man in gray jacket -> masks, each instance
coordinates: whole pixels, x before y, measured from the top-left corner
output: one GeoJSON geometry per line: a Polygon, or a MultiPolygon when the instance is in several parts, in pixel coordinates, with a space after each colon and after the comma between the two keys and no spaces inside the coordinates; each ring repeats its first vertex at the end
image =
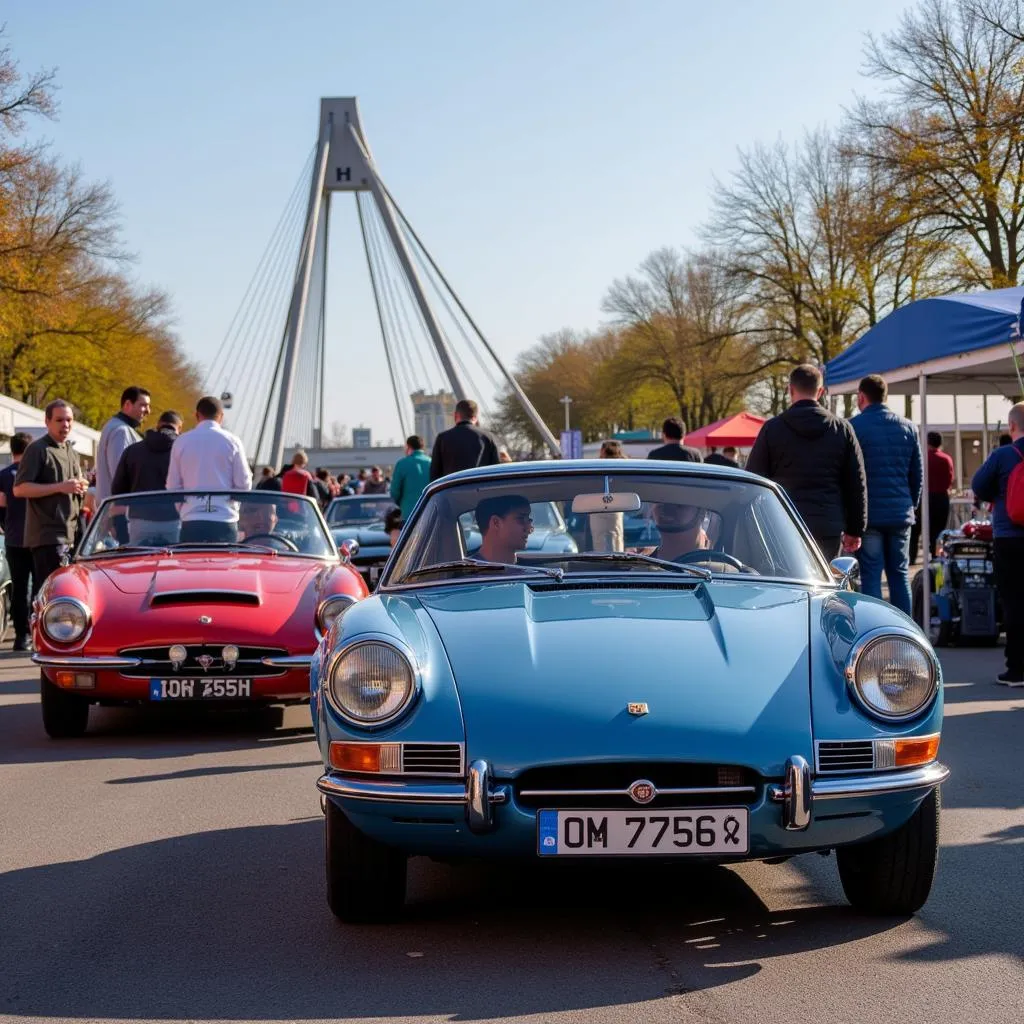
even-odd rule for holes
{"type": "Polygon", "coordinates": [[[120,411],[103,426],[96,453],[96,499],[98,504],[112,494],[112,482],[122,455],[129,446],[142,440],[139,429],[150,411],[150,393],[143,387],[131,386],[122,391],[120,411]]]}

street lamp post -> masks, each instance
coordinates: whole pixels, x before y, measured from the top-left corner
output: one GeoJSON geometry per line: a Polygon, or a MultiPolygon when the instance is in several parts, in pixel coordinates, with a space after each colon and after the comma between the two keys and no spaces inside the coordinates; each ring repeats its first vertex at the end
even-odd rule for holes
{"type": "Polygon", "coordinates": [[[565,429],[568,433],[570,429],[570,406],[574,400],[566,394],[559,400],[560,404],[563,404],[565,411],[565,429]]]}

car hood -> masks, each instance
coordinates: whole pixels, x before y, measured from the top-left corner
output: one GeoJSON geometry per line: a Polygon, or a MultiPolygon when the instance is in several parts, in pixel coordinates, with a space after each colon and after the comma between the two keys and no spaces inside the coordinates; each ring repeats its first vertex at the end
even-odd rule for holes
{"type": "Polygon", "coordinates": [[[345,526],[332,527],[331,531],[337,544],[344,540],[356,540],[361,547],[390,547],[390,537],[381,527],[362,527],[351,525],[345,526]]]}
{"type": "Polygon", "coordinates": [[[292,593],[305,588],[309,581],[324,569],[323,563],[315,560],[270,556],[218,553],[214,555],[197,553],[159,557],[116,558],[93,563],[99,572],[122,593],[131,595],[148,594],[151,600],[172,593],[218,590],[257,596],[261,605],[266,596],[292,593]]]}
{"type": "Polygon", "coordinates": [[[786,757],[798,753],[811,761],[809,629],[808,593],[800,586],[719,582],[655,587],[533,587],[524,583],[495,584],[422,592],[419,598],[436,626],[452,668],[465,719],[468,757],[490,760],[496,774],[508,777],[530,765],[617,760],[689,760],[748,766],[768,776],[781,776],[786,757]],[[650,713],[634,717],[626,708],[631,703],[647,703],[650,713]]]}

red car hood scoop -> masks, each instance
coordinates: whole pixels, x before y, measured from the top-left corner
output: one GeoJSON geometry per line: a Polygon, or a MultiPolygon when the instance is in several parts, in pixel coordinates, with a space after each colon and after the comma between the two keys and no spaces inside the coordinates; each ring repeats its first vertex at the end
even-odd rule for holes
{"type": "Polygon", "coordinates": [[[324,568],[319,562],[245,556],[233,557],[218,553],[214,556],[174,556],[155,559],[151,556],[117,560],[102,565],[101,570],[116,588],[126,594],[148,594],[150,607],[173,605],[214,603],[258,606],[264,603],[268,595],[291,593],[306,585],[308,579],[324,568]]]}

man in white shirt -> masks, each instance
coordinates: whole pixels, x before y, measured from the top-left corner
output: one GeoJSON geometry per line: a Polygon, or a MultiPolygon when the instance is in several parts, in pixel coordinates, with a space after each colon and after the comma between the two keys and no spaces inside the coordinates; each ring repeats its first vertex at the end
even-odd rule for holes
{"type": "MultiPolygon", "coordinates": [[[[251,489],[252,478],[241,440],[221,427],[225,411],[219,399],[207,396],[200,399],[196,408],[197,426],[179,437],[172,448],[167,480],[167,490],[226,491],[251,489]]],[[[181,511],[182,526],[180,539],[182,543],[207,542],[234,543],[238,538],[238,504],[223,498],[195,498],[187,499],[181,511]]]]}

